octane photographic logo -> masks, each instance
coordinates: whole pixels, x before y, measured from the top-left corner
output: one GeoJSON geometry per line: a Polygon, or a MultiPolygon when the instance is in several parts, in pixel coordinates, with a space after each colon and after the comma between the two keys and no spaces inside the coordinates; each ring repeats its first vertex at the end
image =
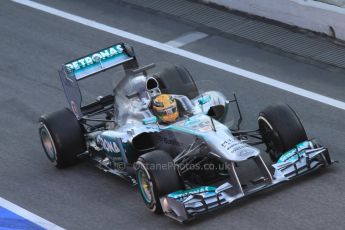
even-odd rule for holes
{"type": "Polygon", "coordinates": [[[125,51],[124,50],[121,44],[114,46],[103,50],[80,59],[64,65],[66,66],[68,71],[78,70],[92,65],[98,63],[103,60],[110,58],[123,53],[125,51]]]}
{"type": "Polygon", "coordinates": [[[96,139],[97,145],[102,146],[104,150],[108,151],[106,152],[115,153],[120,153],[120,149],[115,142],[106,140],[106,139],[101,137],[101,135],[98,135],[96,139]]]}

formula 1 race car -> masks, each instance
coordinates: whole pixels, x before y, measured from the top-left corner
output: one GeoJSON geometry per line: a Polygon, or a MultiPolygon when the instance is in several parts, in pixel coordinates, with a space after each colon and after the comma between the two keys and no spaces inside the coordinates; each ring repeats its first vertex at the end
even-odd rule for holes
{"type": "Polygon", "coordinates": [[[333,164],[327,149],[313,140],[309,140],[299,118],[291,107],[286,104],[278,104],[267,107],[258,115],[258,129],[246,131],[240,129],[242,117],[237,98],[234,93],[229,100],[219,88],[212,88],[213,82],[195,81],[191,75],[184,67],[177,65],[164,66],[160,68],[158,64],[152,64],[140,67],[134,54],[133,48],[126,44],[120,43],[65,64],[59,74],[70,107],[40,117],[39,133],[44,150],[49,160],[60,169],[77,163],[82,159],[88,159],[101,169],[121,177],[138,186],[142,197],[149,210],[156,213],[162,213],[180,222],[188,221],[199,215],[230,204],[249,195],[293,179],[322,167],[333,164]],[[117,82],[111,94],[99,97],[91,103],[83,105],[79,81],[116,66],[122,66],[121,77],[115,76],[117,82]],[[249,162],[255,163],[250,167],[249,162]],[[269,157],[263,156],[267,153],[269,157]]]}

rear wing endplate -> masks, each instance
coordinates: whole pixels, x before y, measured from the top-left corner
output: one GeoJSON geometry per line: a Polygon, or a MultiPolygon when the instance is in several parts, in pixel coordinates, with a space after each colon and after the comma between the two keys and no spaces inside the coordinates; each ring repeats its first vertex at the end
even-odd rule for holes
{"type": "Polygon", "coordinates": [[[78,83],[78,81],[91,76],[98,73],[120,65],[126,70],[137,68],[138,64],[132,47],[124,43],[120,43],[109,47],[88,55],[69,62],[64,64],[59,72],[61,82],[67,99],[71,109],[79,120],[83,115],[82,101],[82,97],[78,83]]]}

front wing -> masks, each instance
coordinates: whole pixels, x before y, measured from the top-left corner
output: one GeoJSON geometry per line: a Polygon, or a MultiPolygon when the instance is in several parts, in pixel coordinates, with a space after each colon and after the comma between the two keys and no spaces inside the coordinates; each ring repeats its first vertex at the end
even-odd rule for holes
{"type": "Polygon", "coordinates": [[[264,181],[250,190],[243,190],[243,192],[237,193],[234,194],[232,190],[233,186],[228,181],[218,187],[203,186],[195,189],[175,192],[160,198],[160,201],[165,215],[182,223],[193,219],[197,216],[231,204],[234,202],[256,193],[291,180],[316,170],[321,167],[331,165],[333,162],[330,157],[327,149],[323,147],[317,148],[305,148],[300,150],[299,147],[305,145],[305,143],[301,143],[294,149],[289,151],[284,155],[288,156],[284,160],[272,165],[274,172],[273,179],[270,181],[264,181]]]}

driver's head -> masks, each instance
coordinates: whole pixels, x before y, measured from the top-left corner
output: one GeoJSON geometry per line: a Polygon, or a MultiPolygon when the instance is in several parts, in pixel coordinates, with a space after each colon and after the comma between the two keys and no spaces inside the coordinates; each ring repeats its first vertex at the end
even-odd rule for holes
{"type": "Polygon", "coordinates": [[[168,94],[162,94],[155,97],[152,102],[152,108],[154,113],[162,122],[167,123],[171,123],[176,121],[176,120],[179,116],[179,112],[178,112],[176,100],[170,95],[168,94]]]}

